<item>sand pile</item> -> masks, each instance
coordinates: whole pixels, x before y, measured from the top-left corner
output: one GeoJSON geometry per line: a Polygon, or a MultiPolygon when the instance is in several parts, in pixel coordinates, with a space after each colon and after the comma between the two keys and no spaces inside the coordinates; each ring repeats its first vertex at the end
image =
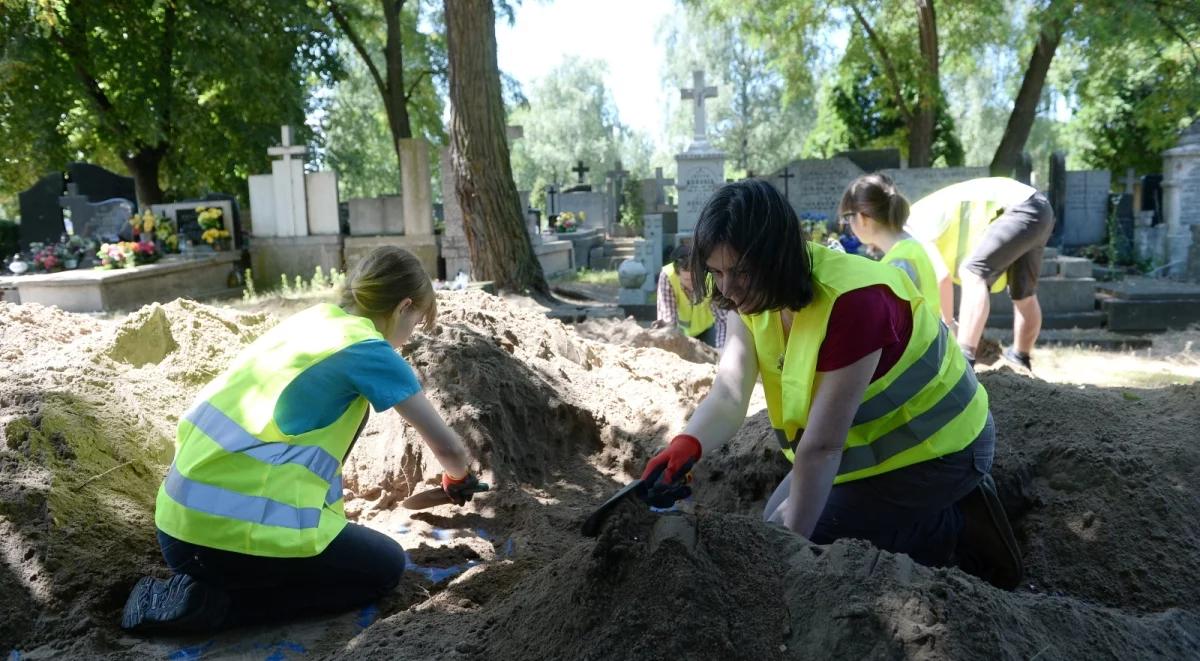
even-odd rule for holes
{"type": "Polygon", "coordinates": [[[589,320],[576,326],[576,331],[586,338],[625,347],[654,347],[673,353],[687,361],[699,363],[716,363],[718,356],[718,352],[702,342],[686,336],[672,328],[644,328],[631,317],[623,319],[600,318],[589,320]]]}
{"type": "MultiPolygon", "coordinates": [[[[689,362],[668,351],[592,341],[536,312],[475,291],[444,293],[439,328],[402,348],[435,405],[466,441],[495,490],[467,505],[409,513],[396,504],[439,470],[415,434],[392,411],[373,416],[347,463],[348,509],[353,517],[397,537],[409,552],[412,571],[397,594],[380,607],[380,620],[313,636],[308,653],[356,658],[641,658],[971,657],[1190,656],[1200,649],[1200,496],[1200,449],[1190,442],[1200,421],[1200,387],[1136,391],[1054,386],[1003,370],[984,373],[1000,434],[995,471],[1028,562],[1027,588],[1003,593],[955,570],[930,570],[854,541],[819,547],[757,520],[763,501],[786,470],[763,412],[754,413],[731,444],[705,457],[698,470],[694,513],[666,517],[627,507],[599,541],[581,538],[577,527],[592,508],[640,470],[646,458],[678,430],[710,384],[715,365],[689,362]]],[[[175,423],[200,386],[276,319],[180,302],[145,308],[117,325],[37,307],[0,304],[0,473],[0,648],[125,659],[173,652],[116,631],[117,611],[137,574],[163,570],[152,535],[152,497],[171,457],[175,423]]]]}
{"type": "Polygon", "coordinates": [[[172,456],[175,425],[197,389],[220,370],[243,345],[267,327],[265,315],[238,315],[183,300],[163,306],[150,305],[118,325],[37,305],[0,304],[0,494],[0,622],[0,650],[69,636],[97,640],[112,630],[112,618],[135,577],[161,565],[153,537],[153,496],[172,456]]]}

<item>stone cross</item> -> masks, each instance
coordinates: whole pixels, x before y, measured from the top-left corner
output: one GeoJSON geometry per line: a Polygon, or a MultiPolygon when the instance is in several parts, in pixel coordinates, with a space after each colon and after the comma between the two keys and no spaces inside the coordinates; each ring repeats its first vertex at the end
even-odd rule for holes
{"type": "Polygon", "coordinates": [[[581,160],[578,160],[575,168],[572,168],[572,171],[576,172],[578,176],[578,183],[583,185],[584,181],[584,177],[585,173],[589,172],[590,168],[585,167],[581,160]]]}
{"type": "Polygon", "coordinates": [[[606,172],[611,187],[612,211],[612,215],[615,219],[619,219],[621,203],[623,198],[622,183],[629,172],[623,168],[620,160],[616,160],[614,164],[613,169],[606,172]]]}
{"type": "Polygon", "coordinates": [[[546,212],[548,217],[556,213],[555,198],[557,194],[557,188],[552,184],[546,187],[547,203],[547,208],[546,212]]]}
{"type": "Polygon", "coordinates": [[[666,204],[665,186],[674,184],[674,179],[670,178],[664,178],[661,166],[656,168],[654,182],[656,190],[654,203],[657,206],[666,204]]]}
{"type": "Polygon", "coordinates": [[[784,180],[784,189],[785,199],[790,199],[789,194],[789,180],[795,176],[795,174],[791,173],[787,167],[785,167],[781,175],[778,177],[784,180]]]}
{"type": "Polygon", "coordinates": [[[704,99],[717,97],[718,92],[715,86],[705,86],[705,75],[703,70],[695,70],[693,74],[693,88],[681,88],[681,100],[693,100],[694,122],[694,131],[693,140],[698,143],[706,142],[706,121],[704,99]]]}
{"type": "Polygon", "coordinates": [[[506,127],[506,137],[511,141],[523,138],[523,126],[519,125],[511,125],[506,127]]]}
{"type": "Polygon", "coordinates": [[[293,134],[291,125],[283,125],[281,128],[281,146],[268,148],[268,154],[271,156],[281,156],[285,167],[290,166],[291,158],[295,156],[301,157],[307,153],[307,147],[304,145],[292,145],[292,140],[293,134]]]}
{"type": "Polygon", "coordinates": [[[1128,168],[1126,172],[1124,193],[1134,194],[1135,185],[1137,180],[1134,168],[1128,168]]]}

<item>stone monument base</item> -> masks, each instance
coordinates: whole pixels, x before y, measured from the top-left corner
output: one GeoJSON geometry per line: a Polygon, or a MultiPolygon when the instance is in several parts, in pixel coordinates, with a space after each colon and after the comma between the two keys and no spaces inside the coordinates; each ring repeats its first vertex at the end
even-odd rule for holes
{"type": "Polygon", "coordinates": [[[387,245],[398,246],[414,254],[419,260],[431,279],[436,279],[438,275],[438,247],[435,234],[414,236],[402,235],[350,236],[344,237],[343,251],[345,270],[350,271],[355,263],[376,247],[387,245]]]}
{"type": "Polygon", "coordinates": [[[105,312],[136,309],[151,302],[168,302],[178,298],[200,299],[224,295],[239,295],[242,289],[227,287],[231,270],[237,268],[242,253],[234,251],[216,253],[194,258],[168,257],[149,265],[114,270],[84,269],[21,277],[15,283],[22,303],[37,303],[62,309],[69,312],[105,312]]]}
{"type": "Polygon", "coordinates": [[[339,235],[316,235],[301,237],[254,237],[250,246],[252,273],[256,287],[263,291],[279,287],[281,276],[286,276],[290,283],[298,275],[309,281],[318,265],[327,274],[334,269],[343,270],[343,237],[339,235]]]}
{"type": "Polygon", "coordinates": [[[575,267],[574,245],[571,241],[561,240],[549,241],[533,246],[533,251],[540,263],[545,277],[549,278],[557,275],[573,271],[575,267]]]}

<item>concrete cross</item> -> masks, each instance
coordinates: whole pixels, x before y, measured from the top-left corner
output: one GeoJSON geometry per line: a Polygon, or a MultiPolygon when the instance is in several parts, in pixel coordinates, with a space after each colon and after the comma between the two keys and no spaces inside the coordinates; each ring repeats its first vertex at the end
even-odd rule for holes
{"type": "Polygon", "coordinates": [[[1135,185],[1137,181],[1135,170],[1134,168],[1128,168],[1126,172],[1125,183],[1125,188],[1124,192],[1130,194],[1134,193],[1135,185]]]}
{"type": "Polygon", "coordinates": [[[662,167],[656,167],[655,172],[654,184],[656,190],[654,203],[657,206],[666,204],[665,186],[672,185],[675,183],[673,178],[663,178],[662,167]]]}
{"type": "Polygon", "coordinates": [[[614,168],[605,174],[615,182],[621,182],[629,173],[628,171],[623,169],[620,160],[614,162],[614,168]]]}
{"type": "Polygon", "coordinates": [[[589,172],[591,169],[584,166],[581,160],[578,160],[575,168],[572,168],[572,171],[576,172],[578,176],[578,183],[583,185],[584,181],[584,177],[585,173],[589,172]]]}
{"type": "Polygon", "coordinates": [[[785,199],[790,199],[789,194],[789,180],[795,176],[795,174],[791,173],[787,167],[784,167],[782,174],[778,177],[784,180],[785,195],[785,199]]]}
{"type": "Polygon", "coordinates": [[[304,145],[292,145],[292,127],[284,124],[281,128],[281,146],[267,148],[269,156],[281,156],[285,167],[290,166],[292,156],[303,157],[307,152],[307,147],[304,145]]]}
{"type": "Polygon", "coordinates": [[[706,121],[704,99],[717,97],[718,92],[715,86],[705,86],[705,75],[703,70],[695,70],[693,74],[693,88],[681,88],[681,100],[693,100],[694,122],[694,134],[693,138],[695,142],[706,142],[706,121]]]}
{"type": "Polygon", "coordinates": [[[511,141],[523,138],[523,126],[519,125],[511,125],[506,127],[506,137],[511,141]]]}

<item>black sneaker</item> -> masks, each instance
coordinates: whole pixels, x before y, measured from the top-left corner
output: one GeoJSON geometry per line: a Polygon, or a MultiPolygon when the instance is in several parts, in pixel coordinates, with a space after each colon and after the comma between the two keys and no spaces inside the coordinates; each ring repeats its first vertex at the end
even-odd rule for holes
{"type": "Polygon", "coordinates": [[[1020,584],[1023,574],[1023,564],[1020,551],[1001,503],[992,477],[986,474],[977,487],[958,503],[964,515],[964,526],[959,538],[956,553],[959,567],[964,571],[987,581],[996,587],[1007,590],[1014,590],[1020,584]]]}
{"type": "Polygon", "coordinates": [[[218,628],[228,606],[228,596],[222,591],[205,585],[181,573],[164,580],[145,576],[137,582],[130,595],[123,610],[121,625],[125,630],[144,630],[204,631],[218,628]]]}
{"type": "Polygon", "coordinates": [[[1029,356],[1017,353],[1011,346],[1002,352],[1001,356],[1004,360],[1013,365],[1031,371],[1031,361],[1029,356]]]}

